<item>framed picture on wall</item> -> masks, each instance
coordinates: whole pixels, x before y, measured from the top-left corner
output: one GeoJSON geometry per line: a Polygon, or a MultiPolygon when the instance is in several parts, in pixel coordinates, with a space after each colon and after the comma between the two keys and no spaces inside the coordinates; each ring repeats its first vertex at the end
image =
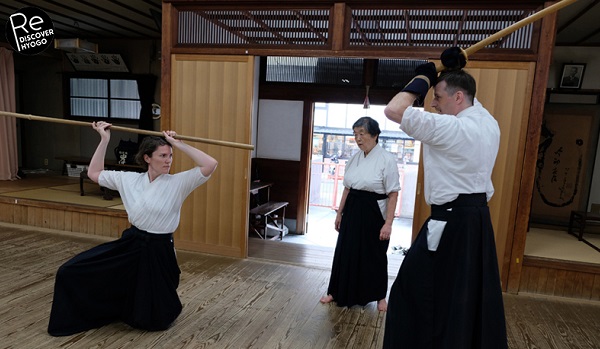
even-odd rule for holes
{"type": "Polygon", "coordinates": [[[579,89],[581,86],[584,72],[586,64],[580,63],[564,63],[563,66],[560,83],[559,87],[569,89],[579,89]]]}

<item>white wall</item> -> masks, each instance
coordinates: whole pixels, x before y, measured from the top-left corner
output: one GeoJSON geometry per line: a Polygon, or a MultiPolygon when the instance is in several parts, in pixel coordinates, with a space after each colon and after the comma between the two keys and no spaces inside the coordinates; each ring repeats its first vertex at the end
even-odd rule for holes
{"type": "Polygon", "coordinates": [[[259,158],[300,161],[301,149],[301,142],[303,114],[303,101],[259,100],[256,148],[256,156],[259,158]]]}

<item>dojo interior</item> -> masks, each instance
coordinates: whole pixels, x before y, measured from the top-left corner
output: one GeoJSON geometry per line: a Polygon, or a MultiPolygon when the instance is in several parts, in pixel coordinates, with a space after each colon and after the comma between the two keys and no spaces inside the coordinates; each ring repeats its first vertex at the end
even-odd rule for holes
{"type": "MultiPolygon", "coordinates": [[[[290,291],[300,303],[289,307],[278,299],[284,325],[294,333],[289,343],[275,321],[260,320],[271,335],[257,337],[266,348],[276,342],[300,346],[305,332],[316,347],[357,346],[368,337],[371,348],[380,344],[382,316],[354,309],[325,311],[308,304],[319,297],[333,254],[330,217],[337,204],[315,205],[313,189],[317,177],[323,187],[342,179],[329,147],[351,144],[348,132],[333,123],[323,123],[318,117],[321,106],[335,118],[333,105],[355,106],[345,119],[376,114],[409,78],[414,65],[427,59],[437,63],[442,49],[455,45],[466,47],[555,2],[535,1],[445,2],[389,4],[385,1],[301,2],[290,5],[274,1],[150,1],[137,3],[126,28],[114,4],[103,9],[105,32],[91,32],[99,18],[87,17],[80,8],[51,8],[47,2],[39,2],[55,19],[57,38],[85,37],[97,45],[97,52],[50,49],[37,56],[22,56],[4,42],[0,47],[14,52],[15,113],[91,122],[95,117],[73,115],[69,83],[74,79],[124,79],[142,86],[139,97],[143,115],[133,119],[114,119],[115,125],[150,130],[174,129],[185,135],[252,145],[252,150],[202,143],[194,143],[220,161],[214,177],[187,199],[175,238],[186,278],[182,297],[201,310],[203,297],[226,297],[216,286],[194,291],[193,285],[208,280],[216,284],[226,278],[231,290],[242,297],[242,287],[256,288],[255,295],[277,282],[268,275],[291,275],[275,293],[279,297],[290,291]],[[286,202],[285,211],[274,212],[287,233],[280,239],[276,232],[264,239],[252,230],[255,201],[286,202]],[[315,328],[283,313],[303,309],[313,316],[334,318],[344,337],[330,337],[334,327],[315,328]],[[93,54],[119,57],[126,67],[105,67],[102,72],[73,61],[93,54]],[[257,269],[251,280],[265,284],[247,283],[243,277],[219,276],[217,269],[244,275],[244,263],[257,269]],[[346,317],[352,318],[350,329],[368,323],[368,335],[355,339],[344,326],[346,317]],[[252,189],[256,182],[269,183],[269,198],[252,189]],[[115,27],[126,32],[117,36],[115,27]]],[[[502,131],[501,146],[493,176],[496,192],[490,204],[495,231],[501,279],[509,315],[521,316],[519,305],[568,307],[593,319],[600,311],[600,231],[596,204],[600,204],[600,109],[599,104],[600,42],[598,31],[581,29],[600,5],[582,0],[531,24],[470,56],[467,68],[478,81],[478,98],[498,120],[502,131]],[[561,79],[571,65],[584,67],[579,87],[561,86],[561,79]],[[587,223],[579,240],[581,223],[587,223]]],[[[0,220],[8,246],[20,246],[18,237],[33,242],[40,238],[42,251],[52,251],[55,264],[71,255],[59,255],[63,244],[69,252],[96,242],[116,238],[127,225],[127,217],[117,194],[107,201],[104,190],[79,174],[96,147],[98,137],[91,128],[16,119],[16,141],[20,180],[0,180],[0,220]]],[[[422,179],[418,148],[392,127],[386,136],[401,161],[408,152],[414,157],[399,166],[405,171],[402,201],[395,226],[405,248],[429,213],[419,188],[422,179]]],[[[190,348],[210,340],[193,334],[194,312],[184,315],[178,336],[189,336],[190,348]]],[[[390,287],[402,261],[402,252],[389,249],[390,287]]],[[[138,141],[138,134],[114,131],[109,150],[119,147],[119,142],[138,141]]],[[[228,345],[247,345],[255,328],[249,326],[228,345]]],[[[517,320],[509,335],[511,347],[519,347],[523,340],[517,320]]],[[[0,7],[3,21],[23,3],[10,0],[0,7]]],[[[117,325],[82,339],[91,341],[124,330],[117,325]]],[[[174,171],[188,169],[192,163],[175,153],[174,171]]],[[[35,253],[22,251],[16,254],[22,263],[33,263],[35,253]]],[[[216,315],[219,303],[208,306],[216,323],[227,323],[216,315]]],[[[48,265],[42,284],[49,291],[52,271],[48,265]]],[[[233,309],[225,307],[234,326],[242,326],[233,309]]],[[[9,263],[6,268],[16,275],[23,268],[9,263]]],[[[106,160],[115,165],[120,159],[109,151],[106,160]]],[[[157,338],[138,333],[148,344],[157,338]]],[[[3,250],[0,259],[8,262],[9,250],[3,250]]],[[[39,295],[40,309],[49,300],[39,295]]],[[[273,315],[261,304],[264,317],[273,315]]],[[[219,327],[207,320],[205,329],[219,327]]],[[[43,314],[30,321],[43,322],[43,314]]],[[[428,109],[431,93],[422,107],[428,109]]],[[[598,324],[595,319],[580,328],[598,324]]],[[[540,315],[529,324],[549,316],[540,315]]]]}

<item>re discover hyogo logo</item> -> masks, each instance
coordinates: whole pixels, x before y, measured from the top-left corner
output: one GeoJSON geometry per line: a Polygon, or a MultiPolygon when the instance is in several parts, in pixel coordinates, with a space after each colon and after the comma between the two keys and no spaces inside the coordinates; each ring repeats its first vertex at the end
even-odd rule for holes
{"type": "Polygon", "coordinates": [[[24,55],[35,55],[42,52],[51,45],[54,39],[54,26],[50,17],[41,9],[34,7],[27,7],[19,10],[10,16],[9,20],[6,24],[6,37],[12,48],[24,55]]]}

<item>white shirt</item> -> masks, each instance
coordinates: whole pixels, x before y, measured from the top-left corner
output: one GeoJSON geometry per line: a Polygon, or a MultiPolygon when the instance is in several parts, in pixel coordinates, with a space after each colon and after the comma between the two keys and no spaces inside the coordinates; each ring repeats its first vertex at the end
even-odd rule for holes
{"type": "MultiPolygon", "coordinates": [[[[353,155],[346,164],[343,183],[346,188],[369,191],[387,195],[392,192],[396,192],[400,191],[399,175],[396,158],[392,154],[385,150],[377,144],[369,153],[365,158],[364,151],[360,151],[353,155]]],[[[384,199],[378,202],[383,218],[386,219],[387,203],[388,199],[384,199]]]]}
{"type": "Polygon", "coordinates": [[[153,233],[173,233],[177,228],[180,221],[180,209],[185,199],[192,191],[210,178],[203,175],[198,166],[190,170],[174,174],[162,174],[151,183],[147,172],[142,173],[119,171],[101,171],[97,182],[102,186],[114,190],[118,190],[128,215],[129,222],[138,228],[153,233]]]}
{"type": "Polygon", "coordinates": [[[426,201],[429,205],[433,204],[440,205],[451,201],[457,198],[459,194],[485,193],[489,202],[494,192],[491,176],[499,147],[500,133],[498,124],[491,114],[476,100],[475,105],[464,110],[455,116],[429,113],[410,107],[405,111],[400,128],[407,134],[423,143],[424,191],[426,201]]]}

